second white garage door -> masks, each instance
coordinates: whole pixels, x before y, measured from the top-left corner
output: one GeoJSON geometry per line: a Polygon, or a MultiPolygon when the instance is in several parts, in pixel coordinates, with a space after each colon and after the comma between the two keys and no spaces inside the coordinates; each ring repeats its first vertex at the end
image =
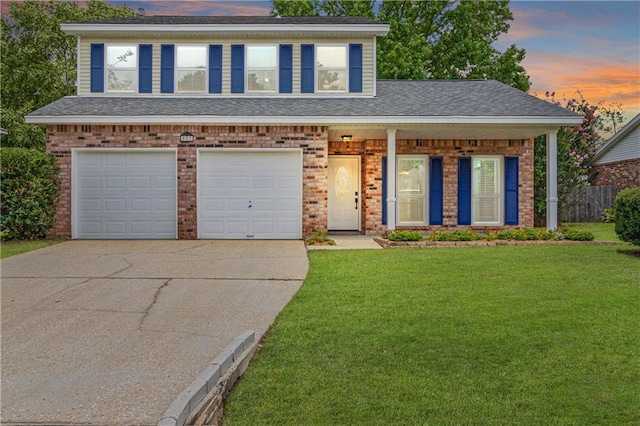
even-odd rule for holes
{"type": "Polygon", "coordinates": [[[302,239],[302,154],[300,150],[280,150],[258,151],[245,149],[243,150],[228,150],[200,151],[198,162],[198,238],[225,239],[302,239]]]}

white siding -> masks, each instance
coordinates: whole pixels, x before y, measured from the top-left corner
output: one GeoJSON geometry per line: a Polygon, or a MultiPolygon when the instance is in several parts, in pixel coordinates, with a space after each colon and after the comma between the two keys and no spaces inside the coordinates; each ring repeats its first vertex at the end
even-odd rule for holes
{"type": "Polygon", "coordinates": [[[600,158],[594,164],[603,164],[627,160],[640,158],[640,126],[636,126],[635,128],[610,148],[604,152],[600,158]]]}
{"type": "MultiPolygon", "coordinates": [[[[231,93],[231,71],[230,50],[232,44],[270,43],[277,44],[293,44],[293,92],[291,96],[300,95],[309,96],[309,94],[300,94],[301,54],[301,44],[337,43],[363,43],[363,92],[349,95],[364,96],[373,95],[375,80],[374,57],[374,37],[348,38],[350,39],[326,37],[286,39],[288,38],[260,37],[241,39],[217,39],[202,37],[171,37],[165,36],[140,38],[118,37],[100,38],[93,36],[84,36],[80,39],[79,88],[79,94],[90,94],[90,47],[92,43],[114,43],[153,44],[153,68],[152,95],[160,95],[160,52],[162,44],[221,44],[223,48],[222,94],[227,95],[231,93]]],[[[151,94],[143,94],[147,97],[151,94]]]]}

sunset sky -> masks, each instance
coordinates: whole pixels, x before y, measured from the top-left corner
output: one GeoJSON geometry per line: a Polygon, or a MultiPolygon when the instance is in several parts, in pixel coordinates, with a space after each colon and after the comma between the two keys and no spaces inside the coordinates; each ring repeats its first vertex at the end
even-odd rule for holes
{"type": "MultiPolygon", "coordinates": [[[[496,47],[503,50],[512,43],[528,52],[523,64],[529,75],[532,83],[530,94],[543,97],[546,91],[555,92],[559,101],[579,96],[578,89],[589,102],[622,103],[627,121],[640,112],[640,1],[535,1],[511,0],[510,8],[514,16],[509,33],[501,37],[496,47]]],[[[144,8],[148,15],[268,15],[271,7],[271,1],[192,0],[108,0],[110,4],[118,5],[125,4],[134,9],[144,8]]],[[[7,0],[2,9],[6,13],[7,0]]]]}

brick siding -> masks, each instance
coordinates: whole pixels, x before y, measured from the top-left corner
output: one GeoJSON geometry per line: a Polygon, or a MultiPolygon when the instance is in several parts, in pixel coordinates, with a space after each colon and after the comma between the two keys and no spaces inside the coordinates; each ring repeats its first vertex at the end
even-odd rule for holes
{"type": "Polygon", "coordinates": [[[628,160],[604,164],[596,165],[592,167],[592,177],[591,185],[597,186],[616,185],[619,191],[631,187],[640,186],[640,159],[628,160]]]}
{"type": "MultiPolygon", "coordinates": [[[[138,125],[49,125],[47,129],[47,151],[56,157],[60,166],[61,190],[55,224],[51,235],[71,236],[71,149],[76,148],[176,148],[178,163],[178,239],[197,239],[197,148],[301,148],[303,152],[303,236],[312,235],[314,228],[327,228],[327,175],[328,155],[361,155],[362,231],[367,234],[379,234],[387,228],[382,223],[382,166],[382,158],[386,156],[386,140],[370,140],[355,142],[328,142],[327,128],[322,126],[232,126],[138,125]],[[180,143],[180,135],[185,132],[191,132],[197,139],[191,143],[180,143]]],[[[457,225],[457,160],[460,156],[483,155],[519,156],[519,227],[533,227],[533,140],[412,140],[397,140],[397,154],[424,154],[443,158],[444,174],[443,226],[421,227],[425,230],[452,229],[468,229],[472,227],[457,225]]],[[[499,229],[514,227],[505,225],[499,229]]]]}

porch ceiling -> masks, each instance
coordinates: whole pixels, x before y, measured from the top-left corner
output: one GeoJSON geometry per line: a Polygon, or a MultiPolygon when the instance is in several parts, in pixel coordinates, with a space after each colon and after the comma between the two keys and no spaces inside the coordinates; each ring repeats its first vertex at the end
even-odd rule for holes
{"type": "Polygon", "coordinates": [[[407,126],[382,126],[342,125],[329,127],[329,141],[340,141],[342,135],[351,135],[353,141],[358,141],[374,139],[387,139],[387,128],[397,128],[396,139],[460,139],[464,140],[489,139],[527,139],[536,137],[548,131],[557,131],[557,127],[553,128],[537,125],[499,125],[479,124],[435,124],[407,126]]]}

